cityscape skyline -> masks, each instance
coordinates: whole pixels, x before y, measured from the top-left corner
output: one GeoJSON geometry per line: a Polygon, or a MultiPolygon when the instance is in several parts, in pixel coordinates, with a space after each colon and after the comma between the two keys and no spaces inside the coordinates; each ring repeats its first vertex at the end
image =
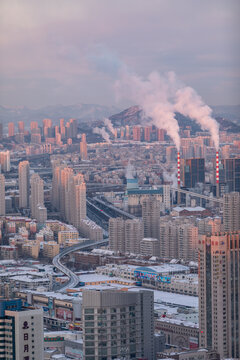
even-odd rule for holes
{"type": "Polygon", "coordinates": [[[2,52],[0,60],[0,359],[12,360],[240,360],[240,94],[239,81],[240,39],[239,22],[240,2],[236,0],[149,0],[88,0],[11,0],[2,0],[0,6],[0,45],[2,52]]]}

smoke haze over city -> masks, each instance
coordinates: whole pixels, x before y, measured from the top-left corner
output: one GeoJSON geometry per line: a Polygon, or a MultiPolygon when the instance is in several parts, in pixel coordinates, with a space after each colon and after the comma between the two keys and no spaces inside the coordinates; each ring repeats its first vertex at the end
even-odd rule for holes
{"type": "MultiPolygon", "coordinates": [[[[107,0],[79,1],[71,0],[31,1],[1,0],[0,37],[1,41],[0,80],[1,89],[0,104],[10,106],[14,105],[36,107],[55,104],[94,103],[112,105],[114,101],[113,86],[120,63],[126,63],[131,70],[144,77],[153,71],[165,72],[173,70],[182,81],[195,89],[208,105],[238,105],[240,96],[239,85],[239,25],[238,20],[239,2],[234,0],[220,0],[193,2],[188,0],[176,1],[151,1],[151,7],[147,1],[138,0],[115,2],[107,0]]],[[[121,105],[133,105],[125,100],[121,105]]]]}

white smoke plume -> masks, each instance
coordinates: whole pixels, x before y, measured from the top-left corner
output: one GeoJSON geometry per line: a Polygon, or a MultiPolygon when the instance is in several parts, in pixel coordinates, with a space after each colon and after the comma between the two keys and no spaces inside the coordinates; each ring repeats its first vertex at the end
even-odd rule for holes
{"type": "Polygon", "coordinates": [[[120,78],[116,81],[115,86],[116,94],[118,98],[125,98],[133,101],[142,107],[145,117],[151,118],[150,122],[159,128],[164,129],[174,142],[179,152],[180,146],[179,126],[174,113],[178,112],[185,116],[188,116],[199,124],[203,130],[208,130],[210,134],[217,150],[219,146],[219,127],[217,121],[211,117],[212,110],[202,101],[200,96],[191,87],[183,86],[172,71],[161,77],[156,71],[152,73],[145,79],[130,73],[124,68],[120,73],[120,78]]]}
{"type": "Polygon", "coordinates": [[[105,127],[101,128],[96,127],[93,129],[93,133],[101,135],[106,142],[110,144],[111,144],[110,138],[108,133],[106,132],[105,127]]]}
{"type": "Polygon", "coordinates": [[[195,90],[190,87],[184,87],[177,90],[175,99],[176,101],[174,106],[175,110],[185,116],[187,116],[194,120],[200,125],[203,130],[208,130],[210,133],[216,149],[217,151],[219,147],[219,126],[215,119],[211,117],[212,112],[211,108],[206,105],[202,100],[200,96],[195,92],[195,90]]]}
{"type": "Polygon", "coordinates": [[[180,146],[179,126],[175,117],[173,105],[168,98],[170,88],[168,84],[170,81],[170,74],[168,74],[165,79],[155,72],[150,74],[146,80],[136,75],[123,71],[119,80],[115,84],[116,93],[118,97],[122,98],[124,97],[133,101],[142,107],[145,117],[151,118],[151,123],[158,127],[166,130],[167,134],[171,137],[179,152],[180,146]]]}
{"type": "Polygon", "coordinates": [[[111,121],[109,120],[111,119],[105,118],[104,119],[104,123],[105,125],[113,135],[115,135],[114,128],[111,121]]]}
{"type": "Polygon", "coordinates": [[[177,172],[169,173],[166,171],[163,172],[163,177],[164,181],[172,183],[173,187],[177,188],[177,172]]]}

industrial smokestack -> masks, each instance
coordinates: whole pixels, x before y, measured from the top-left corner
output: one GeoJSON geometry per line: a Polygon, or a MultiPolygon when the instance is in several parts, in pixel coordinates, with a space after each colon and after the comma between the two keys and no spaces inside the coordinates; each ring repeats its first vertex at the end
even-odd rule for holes
{"type": "Polygon", "coordinates": [[[178,187],[180,187],[180,152],[178,152],[177,155],[177,168],[178,172],[177,176],[178,180],[178,187]]]}
{"type": "Polygon", "coordinates": [[[217,150],[216,155],[216,196],[218,199],[219,195],[219,153],[217,150]]]}
{"type": "MultiPolygon", "coordinates": [[[[178,152],[177,155],[177,177],[178,189],[180,189],[180,185],[181,181],[180,176],[180,152],[178,152]]],[[[178,192],[177,199],[177,203],[180,204],[181,202],[181,195],[179,190],[178,192]]]]}

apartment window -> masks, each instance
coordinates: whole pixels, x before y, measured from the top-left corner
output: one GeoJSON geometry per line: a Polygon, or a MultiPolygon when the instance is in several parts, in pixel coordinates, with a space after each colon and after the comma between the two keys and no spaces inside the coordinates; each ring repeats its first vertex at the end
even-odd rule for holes
{"type": "Polygon", "coordinates": [[[94,340],[94,335],[85,335],[85,341],[88,340],[94,340]]]}
{"type": "Polygon", "coordinates": [[[85,314],[94,314],[94,309],[92,308],[86,308],[85,310],[85,314]]]}
{"type": "Polygon", "coordinates": [[[88,347],[94,347],[94,341],[85,341],[85,346],[88,347]]]}
{"type": "Polygon", "coordinates": [[[107,310],[105,309],[98,309],[97,313],[98,311],[98,314],[106,314],[107,312],[107,310]]]}
{"type": "Polygon", "coordinates": [[[95,353],[95,349],[93,348],[86,348],[85,350],[85,354],[88,355],[94,355],[95,353]]]}
{"type": "Polygon", "coordinates": [[[85,327],[94,327],[94,322],[88,321],[85,322],[85,327]]]}

